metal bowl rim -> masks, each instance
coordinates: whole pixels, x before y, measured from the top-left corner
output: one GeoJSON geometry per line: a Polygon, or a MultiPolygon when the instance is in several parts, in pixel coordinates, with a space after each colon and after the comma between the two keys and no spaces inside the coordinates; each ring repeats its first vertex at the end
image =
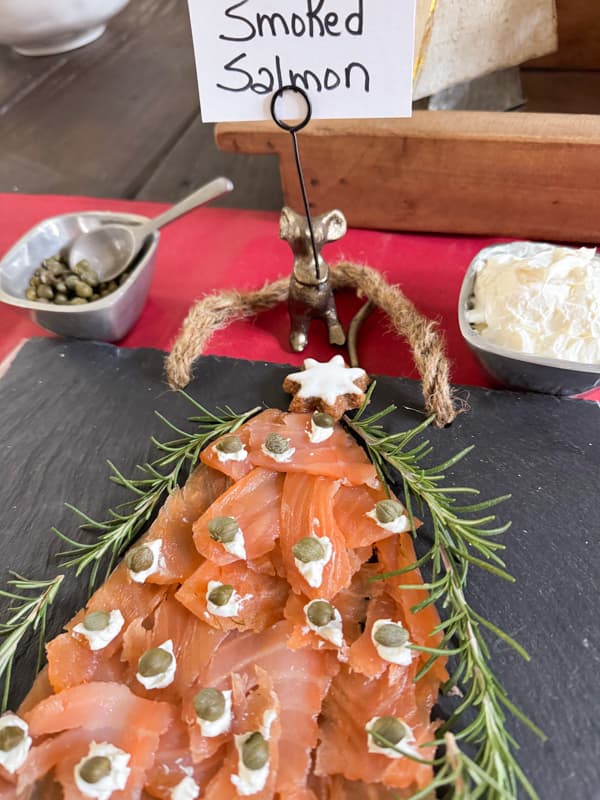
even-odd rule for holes
{"type": "MultiPolygon", "coordinates": [[[[475,348],[496,355],[525,363],[567,371],[596,375],[600,375],[600,364],[582,364],[561,359],[524,353],[500,346],[489,342],[476,331],[466,319],[466,312],[469,301],[473,293],[475,279],[477,271],[476,267],[479,261],[492,251],[506,247],[507,243],[488,246],[479,251],[470,263],[463,280],[459,296],[458,313],[460,331],[464,339],[475,348]]],[[[543,246],[554,246],[550,244],[520,240],[514,243],[533,244],[543,246]]]]}
{"type": "MultiPolygon", "coordinates": [[[[42,304],[22,298],[18,298],[6,292],[0,287],[0,302],[19,308],[45,313],[70,314],[84,314],[109,308],[121,298],[131,286],[134,278],[147,266],[156,252],[160,237],[160,232],[156,231],[152,236],[152,242],[144,256],[140,260],[127,282],[105,297],[85,305],[63,306],[57,306],[53,304],[42,304]]],[[[17,240],[0,261],[0,271],[9,259],[10,255],[21,246],[42,226],[48,223],[72,217],[85,217],[89,216],[113,219],[118,224],[117,217],[121,217],[121,222],[128,220],[143,223],[150,219],[142,215],[126,212],[90,211],[70,212],[43,219],[17,240]]]]}

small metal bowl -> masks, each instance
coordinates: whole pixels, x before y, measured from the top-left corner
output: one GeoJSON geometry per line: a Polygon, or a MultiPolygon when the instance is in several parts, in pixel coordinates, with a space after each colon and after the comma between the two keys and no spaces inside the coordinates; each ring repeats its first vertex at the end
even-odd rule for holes
{"type": "Polygon", "coordinates": [[[124,213],[102,212],[83,212],[62,215],[42,221],[17,242],[0,262],[0,300],[29,314],[34,322],[45,329],[63,336],[112,342],[123,338],[140,316],[148,293],[155,265],[159,234],[155,233],[148,241],[136,259],[133,271],[123,285],[105,297],[84,305],[62,306],[38,303],[27,299],[25,293],[33,272],[42,265],[42,261],[70,245],[77,236],[108,223],[136,225],[146,221],[146,217],[124,213]]]}
{"type": "Polygon", "coordinates": [[[515,255],[534,254],[551,245],[531,242],[514,242],[488,247],[479,252],[468,268],[462,286],[459,299],[458,314],[461,333],[469,347],[489,374],[499,382],[510,387],[557,395],[577,395],[600,386],[600,365],[578,363],[559,359],[528,354],[495,345],[480,335],[467,319],[467,312],[473,308],[476,276],[489,257],[499,253],[511,253],[515,255]]]}

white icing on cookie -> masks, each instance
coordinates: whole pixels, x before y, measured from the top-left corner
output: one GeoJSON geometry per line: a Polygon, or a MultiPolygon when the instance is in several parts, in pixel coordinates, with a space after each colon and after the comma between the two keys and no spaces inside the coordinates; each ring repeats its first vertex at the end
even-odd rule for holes
{"type": "Polygon", "coordinates": [[[304,361],[304,371],[290,374],[287,378],[300,386],[296,396],[302,398],[318,398],[328,405],[334,405],[339,397],[347,394],[354,395],[361,395],[362,391],[354,382],[366,376],[366,372],[360,368],[347,368],[342,355],[336,355],[328,362],[322,363],[310,358],[304,361]]]}

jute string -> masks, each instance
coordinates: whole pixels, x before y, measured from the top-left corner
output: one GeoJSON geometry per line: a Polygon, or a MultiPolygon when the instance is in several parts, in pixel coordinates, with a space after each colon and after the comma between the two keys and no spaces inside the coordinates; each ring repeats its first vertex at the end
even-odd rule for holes
{"type": "MultiPolygon", "coordinates": [[[[331,283],[334,289],[353,289],[360,296],[378,307],[388,316],[395,332],[406,339],[422,380],[424,401],[427,413],[433,415],[437,426],[442,427],[452,422],[460,411],[454,404],[449,381],[449,363],[437,323],[423,316],[397,285],[389,285],[383,275],[373,268],[350,262],[341,262],[330,270],[331,283]]],[[[287,277],[264,285],[261,289],[249,292],[227,291],[210,294],[195,303],[185,319],[171,352],[166,359],[166,374],[171,388],[183,388],[190,382],[194,359],[202,353],[213,334],[235,321],[251,317],[258,313],[272,308],[288,299],[289,281],[287,277]]]]}

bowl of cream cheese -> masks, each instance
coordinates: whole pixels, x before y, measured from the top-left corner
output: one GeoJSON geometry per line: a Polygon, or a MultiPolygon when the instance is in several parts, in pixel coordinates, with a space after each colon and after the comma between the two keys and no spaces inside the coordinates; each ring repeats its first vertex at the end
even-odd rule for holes
{"type": "Polygon", "coordinates": [[[594,248],[574,248],[535,242],[512,242],[486,248],[478,253],[466,272],[459,299],[459,322],[462,335],[483,366],[496,380],[511,387],[560,395],[577,395],[600,385],[600,256],[594,248]]]}

